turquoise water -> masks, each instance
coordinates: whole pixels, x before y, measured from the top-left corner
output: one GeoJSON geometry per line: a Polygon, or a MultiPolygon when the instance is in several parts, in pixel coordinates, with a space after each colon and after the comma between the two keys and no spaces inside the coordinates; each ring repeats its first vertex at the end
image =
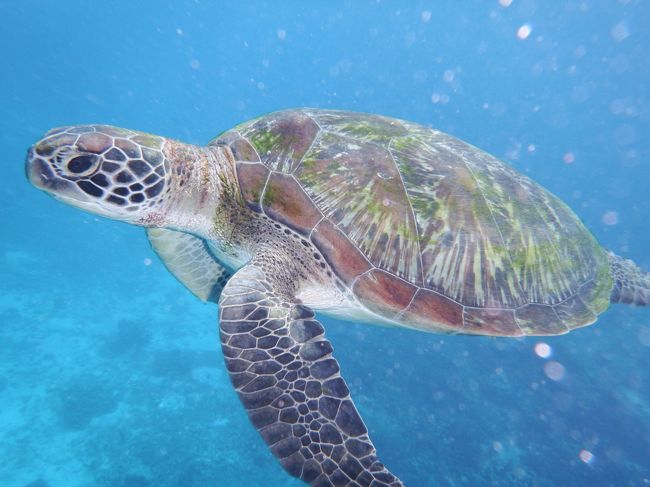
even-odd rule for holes
{"type": "MultiPolygon", "coordinates": [[[[301,485],[283,472],[246,418],[222,365],[215,306],[200,303],[168,274],[149,247],[142,230],[65,207],[28,186],[22,164],[27,147],[52,126],[105,122],[202,144],[241,121],[276,109],[305,106],[373,112],[416,121],[449,132],[504,159],[564,199],[605,246],[650,270],[650,30],[650,7],[645,0],[546,2],[542,0],[282,2],[96,2],[1,1],[0,142],[3,176],[0,181],[0,486],[257,486],[301,485]]],[[[642,486],[650,483],[650,310],[615,305],[593,326],[554,338],[500,339],[442,336],[323,320],[341,367],[382,459],[408,486],[577,486],[642,486]]]]}

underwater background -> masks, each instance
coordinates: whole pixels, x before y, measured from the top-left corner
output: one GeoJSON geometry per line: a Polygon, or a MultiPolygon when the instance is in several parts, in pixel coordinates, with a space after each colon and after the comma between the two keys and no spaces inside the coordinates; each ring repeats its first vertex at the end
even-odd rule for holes
{"type": "MultiPolygon", "coordinates": [[[[650,270],[650,3],[646,0],[284,1],[164,1],[0,0],[0,229],[0,486],[302,486],[284,473],[249,422],[225,372],[217,335],[216,306],[199,302],[167,272],[151,250],[142,229],[86,214],[61,204],[30,187],[24,176],[25,149],[52,126],[87,123],[113,124],[201,144],[238,123],[276,109],[305,106],[372,112],[415,121],[453,134],[509,162],[567,202],[604,246],[650,270]]],[[[437,335],[323,320],[352,393],[383,462],[409,486],[650,486],[650,310],[615,305],[594,325],[561,337],[510,339],[437,335]]]]}

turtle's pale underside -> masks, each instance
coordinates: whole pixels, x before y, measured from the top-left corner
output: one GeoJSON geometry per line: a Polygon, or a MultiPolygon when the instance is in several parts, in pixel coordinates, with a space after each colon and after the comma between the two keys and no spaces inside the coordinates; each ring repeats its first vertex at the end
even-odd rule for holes
{"type": "Polygon", "coordinates": [[[103,125],[64,127],[50,131],[28,151],[27,174],[32,184],[69,204],[94,213],[146,227],[151,244],[171,272],[199,298],[219,304],[220,336],[227,369],[250,419],[288,473],[314,485],[400,486],[401,482],[380,463],[314,311],[350,320],[385,324],[441,333],[501,336],[556,335],[593,323],[612,301],[647,305],[650,301],[650,277],[631,262],[603,249],[570,209],[555,196],[495,158],[451,136],[411,123],[379,116],[329,110],[303,109],[272,113],[229,130],[203,148],[152,135],[103,125]]]}

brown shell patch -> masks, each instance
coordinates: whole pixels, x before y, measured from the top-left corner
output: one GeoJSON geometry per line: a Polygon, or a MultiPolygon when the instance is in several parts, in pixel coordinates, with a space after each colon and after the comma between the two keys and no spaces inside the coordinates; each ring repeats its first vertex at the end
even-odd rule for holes
{"type": "Polygon", "coordinates": [[[516,320],[520,327],[526,335],[556,335],[565,333],[569,331],[568,327],[558,318],[552,306],[536,304],[529,304],[519,309],[515,310],[515,314],[516,320]]]}
{"type": "Polygon", "coordinates": [[[360,302],[370,310],[388,318],[392,318],[398,313],[403,310],[408,306],[417,290],[416,287],[386,272],[379,269],[374,269],[358,279],[355,284],[353,290],[360,302]]]}
{"type": "Polygon", "coordinates": [[[355,278],[370,269],[371,266],[361,252],[351,243],[349,239],[328,220],[323,219],[315,228],[311,235],[311,240],[323,255],[328,264],[332,267],[337,276],[346,284],[350,285],[355,278]]]}
{"type": "Polygon", "coordinates": [[[265,212],[271,217],[304,235],[308,235],[321,218],[321,214],[297,182],[292,176],[278,173],[272,173],[269,179],[262,197],[262,205],[265,212]]]}
{"type": "Polygon", "coordinates": [[[246,163],[236,162],[237,177],[242,195],[248,207],[257,212],[261,212],[260,198],[265,184],[268,177],[269,171],[264,165],[257,163],[246,163]]]}
{"type": "Polygon", "coordinates": [[[256,151],[251,144],[236,131],[228,131],[209,144],[210,145],[227,145],[231,149],[235,161],[242,161],[261,162],[259,157],[256,151]]]}
{"type": "Polygon", "coordinates": [[[305,156],[302,163],[294,174],[324,215],[335,223],[363,252],[371,263],[416,284],[422,282],[416,226],[409,204],[408,197],[401,182],[400,175],[388,150],[374,143],[354,140],[332,133],[323,133],[305,156]]]}
{"type": "Polygon", "coordinates": [[[514,316],[514,311],[505,309],[465,308],[464,315],[464,326],[461,332],[468,334],[473,334],[495,336],[520,336],[524,334],[518,326],[514,316]]]}
{"type": "Polygon", "coordinates": [[[87,133],[80,136],[77,142],[77,147],[84,151],[100,154],[111,148],[113,142],[112,138],[104,134],[95,132],[93,133],[87,133]]]}
{"type": "Polygon", "coordinates": [[[255,148],[263,163],[272,170],[282,172],[289,173],[293,171],[309,148],[320,130],[317,124],[306,113],[299,111],[285,111],[274,113],[268,116],[260,118],[240,129],[241,135],[247,139],[255,148]]]}
{"type": "Polygon", "coordinates": [[[428,331],[445,332],[457,332],[461,330],[463,326],[463,306],[444,296],[425,289],[419,289],[408,308],[400,314],[399,319],[411,325],[416,328],[428,331]]]}

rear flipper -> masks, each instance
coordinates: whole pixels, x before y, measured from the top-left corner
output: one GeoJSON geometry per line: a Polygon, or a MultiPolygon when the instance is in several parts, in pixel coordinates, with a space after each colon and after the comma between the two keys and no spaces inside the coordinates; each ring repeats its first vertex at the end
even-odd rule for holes
{"type": "Polygon", "coordinates": [[[616,303],[623,303],[641,306],[650,305],[650,273],[646,272],[641,269],[632,261],[608,252],[611,273],[614,280],[614,285],[611,295],[611,302],[616,303]]]}

